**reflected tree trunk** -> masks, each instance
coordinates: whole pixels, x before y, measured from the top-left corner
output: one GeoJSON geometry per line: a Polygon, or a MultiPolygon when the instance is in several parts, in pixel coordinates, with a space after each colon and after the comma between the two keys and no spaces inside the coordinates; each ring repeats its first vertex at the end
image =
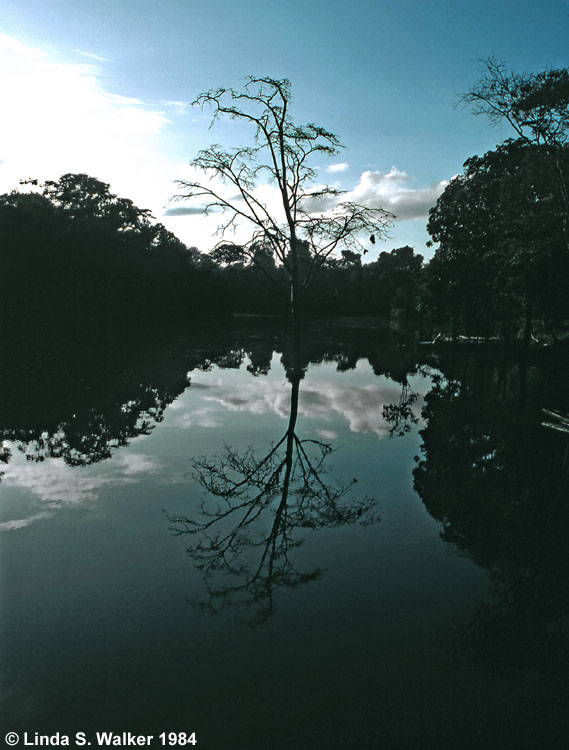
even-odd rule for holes
{"type": "Polygon", "coordinates": [[[255,625],[269,618],[274,610],[274,590],[278,587],[293,587],[318,579],[324,571],[320,568],[298,569],[293,552],[303,544],[309,531],[357,523],[372,523],[378,520],[375,498],[353,498],[351,491],[357,480],[328,479],[325,462],[333,450],[329,443],[309,438],[301,439],[297,433],[300,385],[305,372],[301,359],[301,328],[295,324],[291,331],[290,358],[286,364],[287,378],[291,385],[288,424],[283,436],[263,455],[257,457],[250,448],[242,452],[228,445],[218,455],[198,457],[192,461],[192,476],[204,492],[200,510],[192,515],[169,516],[171,534],[191,536],[188,553],[196,568],[201,571],[207,590],[206,596],[194,602],[213,614],[226,606],[245,606],[248,613],[246,620],[255,625]]]}

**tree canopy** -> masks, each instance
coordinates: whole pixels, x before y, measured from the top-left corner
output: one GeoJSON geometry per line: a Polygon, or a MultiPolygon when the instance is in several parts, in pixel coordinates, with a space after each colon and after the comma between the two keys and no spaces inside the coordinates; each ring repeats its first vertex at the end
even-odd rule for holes
{"type": "Polygon", "coordinates": [[[13,328],[24,326],[29,330],[58,330],[65,328],[104,330],[134,324],[148,327],[167,317],[172,324],[191,315],[216,314],[230,306],[230,299],[207,264],[201,265],[196,248],[188,248],[160,223],[154,221],[149,211],[135,206],[133,201],[113,195],[108,184],[86,174],[65,174],[60,179],[39,185],[35,180],[22,181],[33,188],[32,192],[15,191],[0,196],[0,225],[3,274],[0,283],[4,311],[13,328]]]}
{"type": "Polygon", "coordinates": [[[461,102],[472,107],[475,114],[484,114],[493,124],[505,120],[512,128],[517,138],[507,140],[482,156],[473,156],[464,163],[464,172],[451,181],[430,213],[427,229],[438,247],[426,270],[428,294],[427,304],[439,316],[450,315],[454,330],[477,335],[503,334],[507,341],[516,336],[528,344],[537,320],[545,332],[551,332],[559,321],[567,318],[569,311],[566,291],[569,280],[569,207],[566,175],[569,167],[569,69],[549,69],[536,73],[514,73],[508,71],[503,61],[491,58],[483,61],[484,71],[480,80],[461,98],[461,102]]]}
{"type": "Polygon", "coordinates": [[[523,142],[543,147],[555,166],[556,171],[554,178],[564,209],[563,229],[566,243],[569,249],[569,194],[567,186],[567,171],[563,164],[563,152],[569,144],[569,68],[547,68],[538,72],[509,72],[503,59],[492,57],[482,61],[483,73],[479,81],[459,99],[462,103],[473,108],[474,115],[486,115],[493,124],[505,120],[523,142]]]}
{"type": "Polygon", "coordinates": [[[569,262],[563,236],[563,205],[555,188],[554,167],[543,148],[519,140],[505,142],[494,151],[466,160],[463,174],[453,179],[430,212],[428,231],[439,245],[429,269],[433,305],[451,314],[468,333],[484,334],[496,333],[495,325],[501,322],[504,334],[516,333],[519,319],[524,319],[526,335],[530,336],[532,319],[537,313],[548,320],[567,314],[565,289],[569,278],[569,262]]]}

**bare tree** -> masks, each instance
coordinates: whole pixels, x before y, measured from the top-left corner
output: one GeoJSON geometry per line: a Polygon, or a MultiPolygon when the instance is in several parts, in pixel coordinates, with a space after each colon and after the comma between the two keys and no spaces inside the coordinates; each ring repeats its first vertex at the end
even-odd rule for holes
{"type": "MultiPolygon", "coordinates": [[[[339,249],[363,251],[362,237],[381,238],[394,217],[382,208],[370,208],[341,198],[343,192],[331,186],[317,184],[318,172],[311,159],[318,156],[332,157],[342,146],[336,135],[315,124],[296,125],[290,116],[291,86],[290,81],[249,76],[242,90],[220,88],[200,94],[192,104],[213,107],[212,125],[218,117],[224,116],[249,125],[253,132],[252,145],[226,149],[219,145],[213,145],[199,152],[190,165],[203,171],[209,179],[202,182],[179,180],[180,192],[175,199],[201,199],[204,213],[220,211],[225,215],[218,229],[219,245],[227,246],[227,233],[243,223],[253,228],[250,241],[237,247],[243,258],[257,264],[260,246],[271,254],[278,266],[284,267],[290,286],[290,306],[293,317],[297,317],[304,295],[322,263],[339,249]],[[262,183],[275,185],[278,189],[279,211],[272,210],[256,188],[262,183]],[[219,180],[234,189],[229,196],[219,186],[219,180]]],[[[270,266],[258,264],[262,271],[275,282],[270,266]]]]}

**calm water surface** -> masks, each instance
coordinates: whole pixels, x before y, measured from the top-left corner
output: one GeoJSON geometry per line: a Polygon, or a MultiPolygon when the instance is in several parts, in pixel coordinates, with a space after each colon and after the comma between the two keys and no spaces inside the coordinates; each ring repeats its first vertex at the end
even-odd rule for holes
{"type": "Polygon", "coordinates": [[[535,367],[417,357],[410,342],[387,332],[339,327],[324,332],[313,328],[297,339],[283,330],[259,327],[193,337],[92,347],[71,353],[49,345],[5,351],[2,376],[0,518],[2,577],[2,676],[3,726],[17,732],[195,731],[201,748],[553,748],[566,746],[568,654],[567,433],[541,425],[543,409],[556,407],[560,391],[535,367]]]}

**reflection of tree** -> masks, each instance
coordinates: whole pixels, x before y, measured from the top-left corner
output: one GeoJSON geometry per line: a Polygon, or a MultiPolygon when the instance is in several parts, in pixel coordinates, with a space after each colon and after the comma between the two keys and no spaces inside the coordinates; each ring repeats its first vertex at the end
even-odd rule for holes
{"type": "Polygon", "coordinates": [[[400,437],[410,432],[419,422],[419,417],[414,408],[419,396],[412,388],[408,378],[409,373],[420,371],[423,376],[429,375],[431,370],[425,365],[417,366],[417,352],[401,343],[396,347],[399,358],[399,366],[394,368],[392,364],[391,378],[401,384],[401,392],[398,401],[383,405],[382,417],[389,426],[389,433],[390,437],[396,436],[400,437]]]}
{"type": "Polygon", "coordinates": [[[48,458],[58,458],[73,466],[92,464],[105,459],[139,435],[147,435],[162,418],[167,407],[188,385],[187,371],[240,367],[247,356],[251,360],[247,368],[253,375],[266,374],[270,369],[273,352],[280,352],[289,379],[294,383],[294,371],[313,362],[336,361],[339,369],[354,367],[359,359],[366,357],[378,375],[386,371],[399,381],[403,377],[398,346],[389,332],[352,328],[348,331],[328,323],[325,329],[315,326],[305,332],[296,353],[291,352],[291,342],[282,328],[255,320],[231,329],[198,331],[186,337],[162,335],[160,340],[142,331],[140,336],[102,332],[100,336],[63,341],[59,330],[15,342],[8,329],[0,332],[0,343],[3,358],[0,370],[0,441],[10,441],[15,444],[0,454],[0,463],[8,464],[13,450],[21,450],[29,460],[42,461],[48,458]]]}
{"type": "MultiPolygon", "coordinates": [[[[183,358],[175,362],[170,357],[168,370],[163,365],[164,350],[161,346],[141,352],[132,342],[113,345],[58,346],[54,343],[28,347],[23,341],[21,348],[5,357],[0,377],[0,440],[13,441],[29,461],[42,461],[48,458],[59,458],[71,466],[82,466],[95,463],[111,456],[116,449],[127,444],[137,436],[149,434],[156,423],[162,420],[165,409],[188,385],[183,358]]],[[[10,453],[3,460],[8,463],[10,453]]]]}
{"type": "MultiPolygon", "coordinates": [[[[11,456],[11,452],[9,446],[0,445],[0,463],[8,464],[11,456]]],[[[0,480],[5,472],[0,471],[0,480]]]]}
{"type": "Polygon", "coordinates": [[[227,445],[220,455],[193,460],[193,476],[206,493],[199,516],[169,516],[173,534],[190,534],[194,538],[188,552],[205,579],[208,595],[201,605],[214,612],[226,605],[253,605],[252,623],[262,622],[273,613],[273,590],[280,586],[293,587],[316,579],[322,574],[322,569],[300,570],[291,553],[302,544],[304,531],[377,520],[372,510],[376,502],[370,497],[344,502],[357,479],[325,481],[326,468],[325,463],[332,450],[330,445],[318,440],[300,439],[296,432],[300,383],[304,371],[300,364],[298,337],[287,364],[287,375],[292,384],[289,422],[283,437],[261,458],[250,449],[240,452],[227,445]]]}
{"type": "Polygon", "coordinates": [[[569,523],[569,482],[565,435],[541,427],[541,404],[537,390],[520,400],[527,388],[526,375],[512,366],[508,368],[480,368],[475,372],[463,371],[461,377],[438,377],[422,411],[428,425],[421,431],[423,457],[414,471],[415,487],[432,516],[442,523],[441,537],[468,554],[489,573],[491,601],[479,607],[461,631],[461,643],[495,666],[508,670],[532,667],[550,670],[569,669],[569,556],[565,534],[569,523]]]}
{"type": "Polygon", "coordinates": [[[396,436],[402,436],[411,431],[412,427],[418,423],[419,417],[414,413],[413,406],[418,398],[418,394],[413,391],[406,375],[401,385],[401,392],[400,397],[397,403],[394,402],[383,406],[382,413],[383,418],[389,425],[389,434],[391,437],[396,436]]]}

